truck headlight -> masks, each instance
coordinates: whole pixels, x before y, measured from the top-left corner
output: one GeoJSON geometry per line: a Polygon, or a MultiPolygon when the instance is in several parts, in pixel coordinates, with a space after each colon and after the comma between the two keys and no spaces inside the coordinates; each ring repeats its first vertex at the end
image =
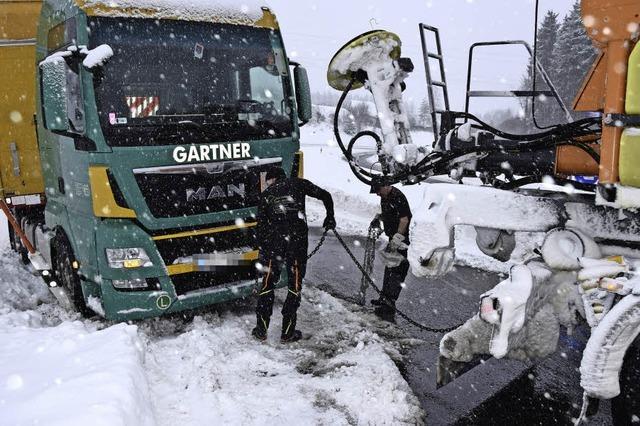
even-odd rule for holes
{"type": "Polygon", "coordinates": [[[118,248],[112,249],[106,248],[106,256],[110,267],[117,269],[124,269],[122,268],[130,269],[153,266],[153,264],[144,249],[140,248],[118,248]]]}

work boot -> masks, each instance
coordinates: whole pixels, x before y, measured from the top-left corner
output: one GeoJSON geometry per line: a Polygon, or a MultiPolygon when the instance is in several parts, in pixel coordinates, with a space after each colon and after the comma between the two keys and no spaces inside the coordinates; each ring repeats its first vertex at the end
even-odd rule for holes
{"type": "Polygon", "coordinates": [[[377,299],[371,299],[370,301],[371,305],[376,306],[381,306],[385,305],[385,300],[382,296],[377,299]]]}
{"type": "Polygon", "coordinates": [[[395,313],[396,311],[395,306],[395,302],[383,300],[379,306],[375,308],[374,312],[376,316],[385,321],[391,322],[395,322],[395,313]]]}
{"type": "Polygon", "coordinates": [[[254,328],[251,333],[253,337],[262,342],[266,341],[267,339],[267,332],[263,329],[259,327],[254,327],[254,328]]]}
{"type": "Polygon", "coordinates": [[[285,344],[288,343],[293,343],[298,341],[302,339],[302,332],[299,330],[295,330],[292,332],[288,334],[290,335],[284,335],[284,333],[281,337],[281,343],[285,344]]]}

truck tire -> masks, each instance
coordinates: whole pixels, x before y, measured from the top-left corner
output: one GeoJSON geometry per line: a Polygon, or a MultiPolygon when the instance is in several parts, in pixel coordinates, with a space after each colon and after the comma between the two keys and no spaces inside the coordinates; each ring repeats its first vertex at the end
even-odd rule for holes
{"type": "Polygon", "coordinates": [[[94,313],[87,307],[82,290],[81,281],[77,271],[72,267],[75,259],[71,245],[65,235],[58,235],[54,241],[55,257],[54,264],[56,276],[60,285],[62,285],[68,293],[69,298],[78,312],[84,317],[90,317],[94,313]]]}

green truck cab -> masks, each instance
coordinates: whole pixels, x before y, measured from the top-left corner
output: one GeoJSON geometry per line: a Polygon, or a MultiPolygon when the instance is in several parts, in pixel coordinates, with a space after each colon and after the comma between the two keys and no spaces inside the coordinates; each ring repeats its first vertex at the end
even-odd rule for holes
{"type": "MultiPolygon", "coordinates": [[[[302,155],[299,149],[299,127],[311,114],[310,95],[306,71],[298,65],[291,71],[275,15],[266,7],[256,9],[211,5],[184,6],[174,0],[144,1],[144,7],[133,7],[124,1],[55,1],[42,2],[35,47],[35,112],[40,164],[26,164],[22,168],[41,167],[44,189],[40,205],[20,206],[12,203],[11,210],[20,227],[37,252],[39,266],[51,286],[64,289],[69,299],[80,311],[94,310],[110,320],[132,320],[204,306],[250,295],[253,290],[257,249],[255,239],[255,210],[267,167],[278,165],[294,175],[302,173],[302,155]]],[[[23,193],[5,190],[4,197],[10,201],[23,193]]],[[[18,238],[14,238],[15,247],[22,248],[18,238]]]]}

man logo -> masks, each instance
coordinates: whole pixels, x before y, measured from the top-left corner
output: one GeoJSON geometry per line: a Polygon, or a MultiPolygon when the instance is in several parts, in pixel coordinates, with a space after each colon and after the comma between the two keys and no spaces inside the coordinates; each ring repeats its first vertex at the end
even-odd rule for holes
{"type": "Polygon", "coordinates": [[[232,184],[227,185],[226,189],[222,186],[215,185],[209,189],[204,187],[200,187],[196,189],[186,189],[186,198],[187,202],[204,201],[214,199],[229,198],[234,196],[238,196],[242,198],[246,198],[246,188],[244,183],[236,185],[232,184]]]}

